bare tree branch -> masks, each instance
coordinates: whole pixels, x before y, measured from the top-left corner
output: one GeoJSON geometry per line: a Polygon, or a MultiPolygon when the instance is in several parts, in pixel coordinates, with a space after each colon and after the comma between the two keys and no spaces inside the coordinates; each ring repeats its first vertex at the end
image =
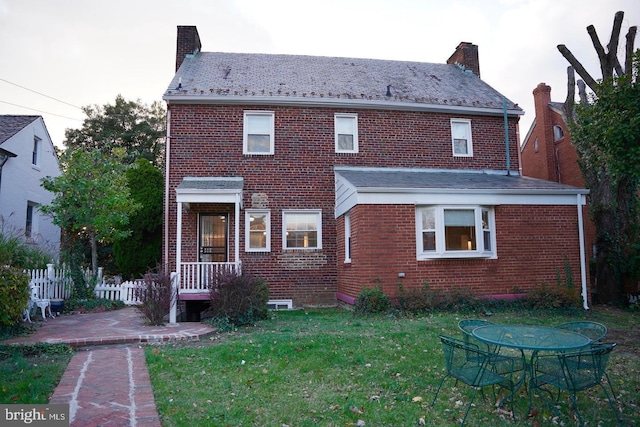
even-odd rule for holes
{"type": "MultiPolygon", "coordinates": [[[[607,80],[613,77],[613,71],[615,67],[617,60],[617,52],[622,22],[624,16],[624,12],[620,11],[615,13],[614,21],[610,41],[607,47],[608,51],[607,56],[607,72],[611,74],[605,75],[603,72],[603,80],[607,80]]],[[[621,67],[618,71],[618,75],[622,75],[621,67]]]]}
{"type": "Polygon", "coordinates": [[[632,66],[633,62],[632,58],[634,50],[635,37],[637,30],[637,26],[630,27],[626,36],[626,41],[625,64],[625,73],[631,76],[632,72],[632,66]]]}
{"type": "Polygon", "coordinates": [[[585,82],[582,80],[578,80],[577,85],[579,90],[578,92],[581,103],[586,104],[588,101],[587,95],[585,82]]]}
{"type": "Polygon", "coordinates": [[[557,46],[557,47],[560,52],[565,58],[571,64],[575,70],[590,88],[595,92],[597,87],[597,82],[586,70],[565,45],[562,44],[557,46]]]}
{"type": "Polygon", "coordinates": [[[566,118],[564,119],[568,122],[573,122],[573,112],[575,101],[575,71],[570,65],[567,69],[567,96],[564,103],[563,107],[566,118]]]}
{"type": "Polygon", "coordinates": [[[605,69],[607,62],[607,55],[600,41],[594,26],[590,24],[587,28],[587,31],[592,41],[595,50],[598,56],[601,69],[602,76],[604,77],[607,72],[605,69]]]}

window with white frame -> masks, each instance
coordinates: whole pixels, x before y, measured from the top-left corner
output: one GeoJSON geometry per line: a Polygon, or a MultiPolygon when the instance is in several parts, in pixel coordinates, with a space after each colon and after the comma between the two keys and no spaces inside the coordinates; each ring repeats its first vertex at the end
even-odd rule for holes
{"type": "Polygon", "coordinates": [[[334,116],[335,132],[335,151],[339,153],[358,153],[358,131],[357,114],[336,113],[334,116]]]}
{"type": "Polygon", "coordinates": [[[345,230],[344,228],[345,240],[345,263],[351,263],[351,221],[350,214],[351,213],[347,212],[344,217],[344,224],[345,230]]]}
{"type": "Polygon", "coordinates": [[[270,229],[270,211],[266,210],[247,210],[245,213],[245,250],[248,252],[266,252],[270,251],[271,232],[270,229]]]}
{"type": "Polygon", "coordinates": [[[243,139],[243,154],[249,154],[270,155],[274,154],[274,113],[269,111],[244,111],[243,139]]]}
{"type": "Polygon", "coordinates": [[[473,157],[473,152],[471,132],[471,121],[467,119],[451,119],[451,124],[452,146],[454,156],[469,157],[473,157]]]}
{"type": "Polygon", "coordinates": [[[283,212],[283,249],[322,249],[322,222],[320,210],[288,210],[283,212]]]}
{"type": "Polygon", "coordinates": [[[495,224],[493,208],[478,206],[428,206],[416,208],[417,242],[418,259],[426,259],[443,257],[447,258],[494,257],[496,253],[495,248],[495,224]]]}
{"type": "Polygon", "coordinates": [[[37,137],[34,137],[33,147],[32,154],[32,165],[37,166],[40,164],[41,139],[37,137]]]}
{"type": "Polygon", "coordinates": [[[24,234],[26,238],[32,238],[38,234],[38,219],[36,209],[37,211],[37,203],[29,202],[27,204],[26,216],[25,229],[24,234]]]}

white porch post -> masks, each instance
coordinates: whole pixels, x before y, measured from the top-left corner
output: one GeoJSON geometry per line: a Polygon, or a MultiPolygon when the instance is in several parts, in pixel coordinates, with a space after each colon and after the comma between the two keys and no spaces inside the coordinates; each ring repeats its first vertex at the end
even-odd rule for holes
{"type": "Polygon", "coordinates": [[[171,304],[169,320],[170,324],[175,324],[177,315],[178,291],[179,285],[181,278],[181,244],[182,222],[182,202],[177,202],[177,213],[176,236],[176,276],[172,282],[172,294],[173,296],[171,304]]]}
{"type": "Polygon", "coordinates": [[[235,210],[235,248],[234,261],[237,267],[239,262],[240,244],[240,238],[239,240],[240,232],[240,226],[239,228],[240,220],[240,213],[241,195],[236,193],[235,210]]]}
{"type": "Polygon", "coordinates": [[[579,239],[580,255],[581,281],[582,289],[583,307],[586,311],[589,309],[587,297],[586,259],[585,250],[583,215],[582,208],[583,204],[583,200],[584,196],[578,193],[577,198],[577,206],[579,239]]]}

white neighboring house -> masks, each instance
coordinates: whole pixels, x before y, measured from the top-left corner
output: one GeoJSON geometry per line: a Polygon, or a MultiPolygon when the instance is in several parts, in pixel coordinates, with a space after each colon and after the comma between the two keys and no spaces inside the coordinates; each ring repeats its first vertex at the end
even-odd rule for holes
{"type": "Polygon", "coordinates": [[[61,174],[58,157],[42,117],[33,115],[0,115],[0,231],[24,236],[27,242],[38,246],[52,255],[52,260],[58,260],[61,234],[60,228],[52,223],[52,218],[41,213],[37,207],[51,203],[54,195],[41,186],[41,179],[47,176],[55,177],[61,174]]]}

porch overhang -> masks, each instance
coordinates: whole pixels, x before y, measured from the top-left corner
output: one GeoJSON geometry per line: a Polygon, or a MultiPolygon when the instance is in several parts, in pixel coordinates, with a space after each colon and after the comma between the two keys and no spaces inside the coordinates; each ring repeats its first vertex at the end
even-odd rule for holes
{"type": "Polygon", "coordinates": [[[183,204],[187,207],[192,203],[229,203],[234,204],[239,200],[242,205],[243,177],[185,177],[182,181],[176,188],[176,201],[183,204]]]}

